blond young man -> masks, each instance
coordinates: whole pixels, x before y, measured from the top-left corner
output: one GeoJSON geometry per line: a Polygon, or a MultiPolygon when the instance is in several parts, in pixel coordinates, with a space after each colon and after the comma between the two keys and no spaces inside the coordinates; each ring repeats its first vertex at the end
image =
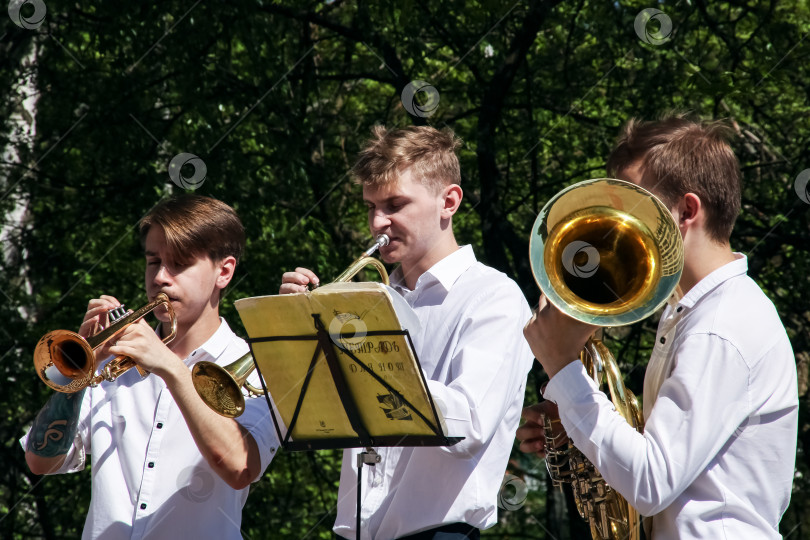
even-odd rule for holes
{"type": "MultiPolygon", "coordinates": [[[[496,503],[522,406],[526,376],[533,360],[519,332],[530,310],[518,286],[503,274],[476,261],[471,247],[457,245],[451,222],[461,203],[460,171],[456,151],[459,143],[452,134],[429,127],[413,127],[392,131],[377,126],[352,171],[362,186],[372,235],[387,234],[391,242],[380,250],[385,263],[400,263],[391,276],[392,285],[417,313],[423,330],[414,339],[429,388],[445,418],[449,435],[466,437],[453,447],[377,448],[383,460],[364,475],[362,491],[362,538],[387,539],[399,538],[432,539],[479,538],[479,530],[496,524],[496,503]]],[[[344,538],[355,538],[356,460],[357,449],[344,451],[335,532],[344,538]]],[[[320,279],[306,268],[284,274],[280,293],[302,292],[320,279]]]]}
{"type": "Polygon", "coordinates": [[[531,348],[551,378],[543,395],[549,401],[525,409],[526,422],[518,431],[522,451],[543,453],[542,417],[551,401],[557,404],[564,429],[575,445],[592,461],[608,483],[644,515],[647,537],[655,540],[732,538],[779,539],[778,525],[790,499],[797,440],[798,397],[795,361],[788,337],[773,305],[747,273],[747,257],[731,251],[729,238],[740,207],[740,175],[738,163],[718,124],[704,124],[673,116],[657,122],[629,122],[608,161],[608,173],[641,186],[656,194],[670,209],[683,238],[685,263],[679,289],[662,315],[645,378],[643,399],[644,433],[638,433],[623,420],[585,372],[577,354],[595,328],[572,320],[544,300],[524,331],[531,348]]]}
{"type": "MultiPolygon", "coordinates": [[[[37,474],[71,473],[84,468],[90,453],[92,462],[92,496],[82,538],[240,538],[241,511],[251,483],[259,479],[279,446],[265,400],[247,400],[245,413],[236,420],[220,417],[202,402],[191,383],[190,366],[203,359],[225,365],[247,352],[248,347],[218,315],[220,294],[231,280],[244,246],[244,229],[232,208],[217,200],[197,195],[182,195],[161,202],[139,222],[146,260],[145,287],[150,302],[161,292],[168,294],[177,319],[177,336],[166,346],[159,337],[168,331],[168,315],[164,307],[154,311],[161,323],[155,332],[144,320],[130,326],[98,355],[126,355],[151,374],[143,378],[132,368],[113,382],[106,382],[75,394],[55,393],[40,413],[22,441],[30,469],[37,474]]],[[[85,338],[107,323],[106,311],[121,305],[116,298],[107,295],[91,300],[79,332],[85,338]]]]}

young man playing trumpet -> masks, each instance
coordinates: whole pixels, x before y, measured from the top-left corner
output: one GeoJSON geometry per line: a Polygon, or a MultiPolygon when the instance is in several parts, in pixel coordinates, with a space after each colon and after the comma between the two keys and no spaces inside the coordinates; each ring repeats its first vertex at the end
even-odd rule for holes
{"type": "MultiPolygon", "coordinates": [[[[245,413],[236,420],[225,418],[206,407],[192,385],[190,366],[203,359],[225,365],[242,356],[249,348],[218,315],[220,295],[232,278],[244,245],[244,228],[232,208],[217,200],[197,195],[182,195],[159,203],[139,223],[146,260],[145,289],[150,302],[160,293],[168,295],[177,320],[177,336],[165,346],[158,334],[167,335],[170,324],[165,306],[154,310],[161,323],[156,332],[143,320],[130,325],[97,355],[125,355],[151,374],[144,378],[133,368],[115,380],[72,394],[55,393],[21,441],[26,450],[26,461],[34,474],[72,473],[84,468],[89,453],[92,457],[92,496],[82,538],[240,538],[241,511],[251,483],[258,480],[275,453],[278,443],[265,400],[247,400],[245,413]]],[[[79,333],[86,338],[108,324],[106,312],[121,305],[115,297],[105,295],[90,301],[79,333]]]]}
{"type": "Polygon", "coordinates": [[[551,378],[543,394],[548,401],[525,409],[526,422],[518,431],[522,451],[544,453],[543,416],[555,402],[565,430],[576,447],[589,458],[607,482],[644,516],[647,537],[656,540],[727,538],[779,539],[778,525],[790,499],[796,453],[798,397],[795,361],[787,334],[771,301],[747,274],[747,257],[730,249],[729,237],[741,205],[740,167],[718,124],[702,124],[673,116],[654,123],[629,122],[606,164],[610,174],[652,191],[670,209],[684,242],[684,266],[678,289],[662,315],[645,378],[643,399],[644,433],[639,433],[623,419],[586,373],[577,355],[595,328],[569,318],[542,298],[538,311],[523,330],[533,352],[551,378]]]}
{"type": "MultiPolygon", "coordinates": [[[[390,132],[378,125],[352,171],[362,186],[372,235],[388,234],[391,243],[379,249],[385,262],[400,264],[391,276],[391,284],[415,311],[421,322],[421,334],[413,337],[429,389],[445,419],[449,435],[466,437],[453,447],[407,447],[377,448],[382,462],[367,469],[362,488],[362,537],[387,540],[396,538],[427,539],[479,538],[479,530],[496,524],[496,503],[520,414],[526,378],[533,359],[519,331],[530,312],[526,300],[513,280],[477,261],[470,246],[458,247],[451,222],[461,203],[460,172],[456,150],[459,143],[452,134],[429,127],[411,127],[390,132]]],[[[344,451],[335,532],[344,538],[355,538],[356,464],[357,448],[344,451]]],[[[284,274],[280,294],[306,291],[309,284],[319,284],[319,277],[306,268],[299,268],[284,274]]]]}

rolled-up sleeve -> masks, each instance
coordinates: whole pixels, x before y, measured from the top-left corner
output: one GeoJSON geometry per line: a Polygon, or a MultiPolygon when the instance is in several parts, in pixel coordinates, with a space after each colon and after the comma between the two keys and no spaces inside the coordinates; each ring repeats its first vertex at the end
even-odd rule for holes
{"type": "Polygon", "coordinates": [[[251,482],[255,482],[259,480],[278,451],[280,444],[271,416],[267,401],[264,397],[246,397],[245,402],[245,411],[235,420],[252,435],[257,444],[259,450],[261,466],[259,473],[251,482]]]}
{"type": "MultiPolygon", "coordinates": [[[[92,393],[89,389],[83,396],[79,414],[80,417],[73,443],[67,451],[65,460],[62,466],[58,469],[45,474],[60,474],[78,472],[85,468],[87,457],[91,452],[90,445],[90,412],[92,409],[91,397],[92,393]]],[[[31,430],[31,426],[26,433],[19,441],[24,451],[27,449],[27,443],[31,430]]]]}

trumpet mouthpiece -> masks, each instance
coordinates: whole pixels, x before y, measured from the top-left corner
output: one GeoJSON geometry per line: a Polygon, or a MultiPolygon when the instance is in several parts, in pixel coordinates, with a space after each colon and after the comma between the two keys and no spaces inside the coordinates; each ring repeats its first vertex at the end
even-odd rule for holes
{"type": "Polygon", "coordinates": [[[389,245],[390,239],[387,234],[382,234],[377,236],[375,242],[369,249],[365,251],[364,256],[370,256],[381,247],[389,245]]]}

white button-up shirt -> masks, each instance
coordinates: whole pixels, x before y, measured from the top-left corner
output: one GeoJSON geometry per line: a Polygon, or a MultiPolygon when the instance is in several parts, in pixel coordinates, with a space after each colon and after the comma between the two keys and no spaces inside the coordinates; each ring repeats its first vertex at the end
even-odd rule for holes
{"type": "MultiPolygon", "coordinates": [[[[79,471],[85,467],[87,453],[91,455],[92,489],[91,501],[82,537],[106,539],[158,539],[201,538],[240,539],[241,512],[250,489],[234,490],[213,471],[199,451],[179,409],[164,381],[152,374],[143,378],[132,368],[114,382],[105,382],[86,391],[82,403],[77,435],[62,468],[53,474],[79,471]]],[[[246,399],[246,411],[236,420],[249,431],[256,441],[261,455],[261,470],[254,481],[259,479],[273,457],[279,444],[266,399],[246,399]]],[[[190,367],[202,359],[226,366],[248,351],[248,345],[231,331],[223,319],[216,333],[184,361],[190,367]]],[[[24,448],[28,434],[20,440],[24,448]]]]}
{"type": "Polygon", "coordinates": [[[794,471],[797,438],[798,396],[795,359],[785,330],[774,307],[755,282],[747,276],[747,258],[737,253],[737,259],[710,273],[681,299],[665,308],[645,378],[644,396],[645,430],[640,435],[616,413],[606,395],[598,391],[579,361],[572,363],[555,375],[546,388],[545,397],[558,403],[562,423],[575,445],[590,459],[608,482],[644,515],[652,516],[652,539],[777,539],[779,522],[789,502],[794,471]]]}
{"type": "MultiPolygon", "coordinates": [[[[450,523],[463,522],[479,528],[487,528],[496,523],[496,503],[521,413],[526,379],[533,357],[522,335],[522,328],[531,315],[528,305],[517,284],[502,273],[477,262],[470,246],[465,246],[440,261],[418,279],[413,292],[406,288],[399,268],[392,275],[392,283],[417,314],[421,323],[419,334],[413,336],[417,354],[426,377],[429,390],[445,418],[448,435],[466,437],[453,447],[406,447],[376,448],[382,462],[363,468],[361,537],[388,540],[450,523]]],[[[335,532],[346,538],[355,538],[357,469],[356,458],[359,448],[344,451],[335,532]]]]}

